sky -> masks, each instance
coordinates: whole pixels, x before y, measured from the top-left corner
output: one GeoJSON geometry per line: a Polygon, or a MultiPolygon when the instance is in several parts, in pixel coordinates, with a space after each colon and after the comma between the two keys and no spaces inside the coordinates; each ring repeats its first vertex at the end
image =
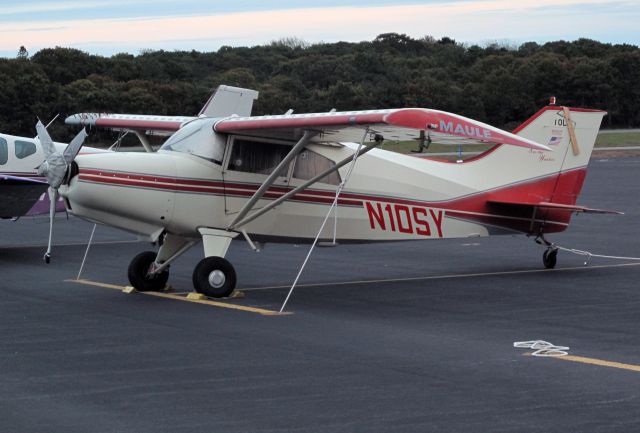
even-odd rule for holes
{"type": "Polygon", "coordinates": [[[640,0],[303,0],[299,1],[265,0],[70,0],[32,1],[0,0],[0,57],[15,57],[21,45],[33,54],[40,49],[58,46],[76,48],[90,53],[108,56],[123,52],[138,54],[144,50],[180,50],[215,51],[224,45],[235,46],[263,45],[282,38],[294,37],[310,43],[371,40],[381,33],[396,32],[418,38],[429,35],[438,38],[447,36],[464,43],[484,45],[496,42],[513,46],[529,41],[542,43],[554,40],[573,40],[584,37],[604,42],[640,45],[640,0]]]}

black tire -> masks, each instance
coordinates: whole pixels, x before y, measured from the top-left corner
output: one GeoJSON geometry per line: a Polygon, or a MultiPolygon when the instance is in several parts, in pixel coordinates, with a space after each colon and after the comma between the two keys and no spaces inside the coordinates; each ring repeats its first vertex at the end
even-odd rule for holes
{"type": "Polygon", "coordinates": [[[220,298],[229,296],[235,288],[236,284],[236,275],[235,270],[229,261],[220,257],[207,257],[200,261],[195,268],[193,274],[193,284],[196,291],[206,296],[216,298],[220,298]],[[214,282],[216,279],[219,283],[214,282]],[[211,275],[215,272],[215,275],[211,275]]]}
{"type": "Polygon", "coordinates": [[[556,266],[557,260],[557,256],[558,250],[556,249],[547,249],[543,254],[543,263],[546,269],[552,269],[556,266]]]}
{"type": "Polygon", "coordinates": [[[169,270],[166,269],[160,273],[150,277],[147,275],[151,265],[154,263],[158,253],[151,251],[147,251],[141,253],[134,257],[129,266],[128,271],[128,278],[132,286],[139,291],[160,291],[164,289],[169,277],[169,270]]]}

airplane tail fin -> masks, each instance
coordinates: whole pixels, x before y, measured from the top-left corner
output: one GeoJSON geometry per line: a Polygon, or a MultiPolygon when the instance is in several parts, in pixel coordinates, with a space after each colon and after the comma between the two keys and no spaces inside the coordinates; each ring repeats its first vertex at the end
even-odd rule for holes
{"type": "Polygon", "coordinates": [[[488,203],[495,211],[509,215],[518,215],[532,219],[531,224],[523,229],[531,233],[562,231],[567,227],[573,212],[610,212],[576,205],[586,176],[587,165],[593,150],[602,119],[607,112],[599,110],[563,107],[552,105],[543,108],[513,131],[517,135],[548,146],[552,151],[545,151],[514,149],[510,146],[502,146],[494,152],[495,158],[493,163],[498,162],[504,167],[508,167],[504,182],[505,187],[497,189],[489,198],[488,203]]]}
{"type": "Polygon", "coordinates": [[[254,100],[258,99],[259,92],[254,90],[235,87],[224,85],[220,85],[212,95],[201,110],[198,116],[213,117],[225,117],[233,115],[237,115],[242,117],[251,115],[252,108],[254,100]]]}
{"type": "Polygon", "coordinates": [[[556,154],[564,154],[560,170],[564,171],[574,168],[586,166],[593,150],[602,119],[607,112],[598,110],[564,107],[551,105],[541,109],[534,115],[519,126],[512,133],[546,145],[553,149],[556,154]]]}
{"type": "Polygon", "coordinates": [[[551,105],[543,108],[517,128],[514,133],[518,135],[548,146],[553,149],[553,155],[544,153],[539,155],[541,165],[547,164],[555,167],[558,177],[548,202],[570,205],[575,204],[582,187],[586,174],[586,169],[593,150],[602,120],[606,112],[598,110],[564,107],[551,105]]]}

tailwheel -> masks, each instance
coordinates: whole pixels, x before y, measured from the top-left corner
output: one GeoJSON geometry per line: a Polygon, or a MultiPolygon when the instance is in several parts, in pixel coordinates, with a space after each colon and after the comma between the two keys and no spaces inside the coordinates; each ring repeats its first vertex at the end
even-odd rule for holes
{"type": "Polygon", "coordinates": [[[166,269],[159,273],[155,274],[150,274],[150,271],[156,259],[157,253],[151,251],[147,251],[141,253],[134,257],[129,266],[128,271],[128,277],[131,284],[137,291],[160,291],[164,289],[169,277],[169,271],[166,269]]]}
{"type": "Polygon", "coordinates": [[[214,256],[205,258],[198,263],[193,273],[193,283],[194,287],[197,292],[209,297],[221,298],[229,296],[235,288],[236,284],[236,274],[234,269],[230,262],[223,258],[214,256]]]}
{"type": "Polygon", "coordinates": [[[545,267],[545,268],[550,269],[554,268],[556,266],[557,260],[558,249],[550,247],[543,253],[543,263],[545,267]]]}

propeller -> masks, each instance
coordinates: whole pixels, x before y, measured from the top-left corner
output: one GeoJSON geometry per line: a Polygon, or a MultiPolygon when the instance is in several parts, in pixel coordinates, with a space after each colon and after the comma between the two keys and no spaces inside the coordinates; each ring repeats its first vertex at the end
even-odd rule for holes
{"type": "Polygon", "coordinates": [[[53,232],[53,228],[56,206],[58,198],[58,189],[63,183],[68,172],[68,168],[79,152],[88,134],[86,132],[84,128],[80,131],[68,145],[63,152],[59,152],[56,148],[46,128],[39,120],[36,126],[37,136],[42,146],[46,160],[38,167],[38,174],[45,177],[49,185],[48,194],[50,202],[50,212],[48,248],[44,256],[45,263],[49,263],[51,259],[51,251],[53,232]]]}

